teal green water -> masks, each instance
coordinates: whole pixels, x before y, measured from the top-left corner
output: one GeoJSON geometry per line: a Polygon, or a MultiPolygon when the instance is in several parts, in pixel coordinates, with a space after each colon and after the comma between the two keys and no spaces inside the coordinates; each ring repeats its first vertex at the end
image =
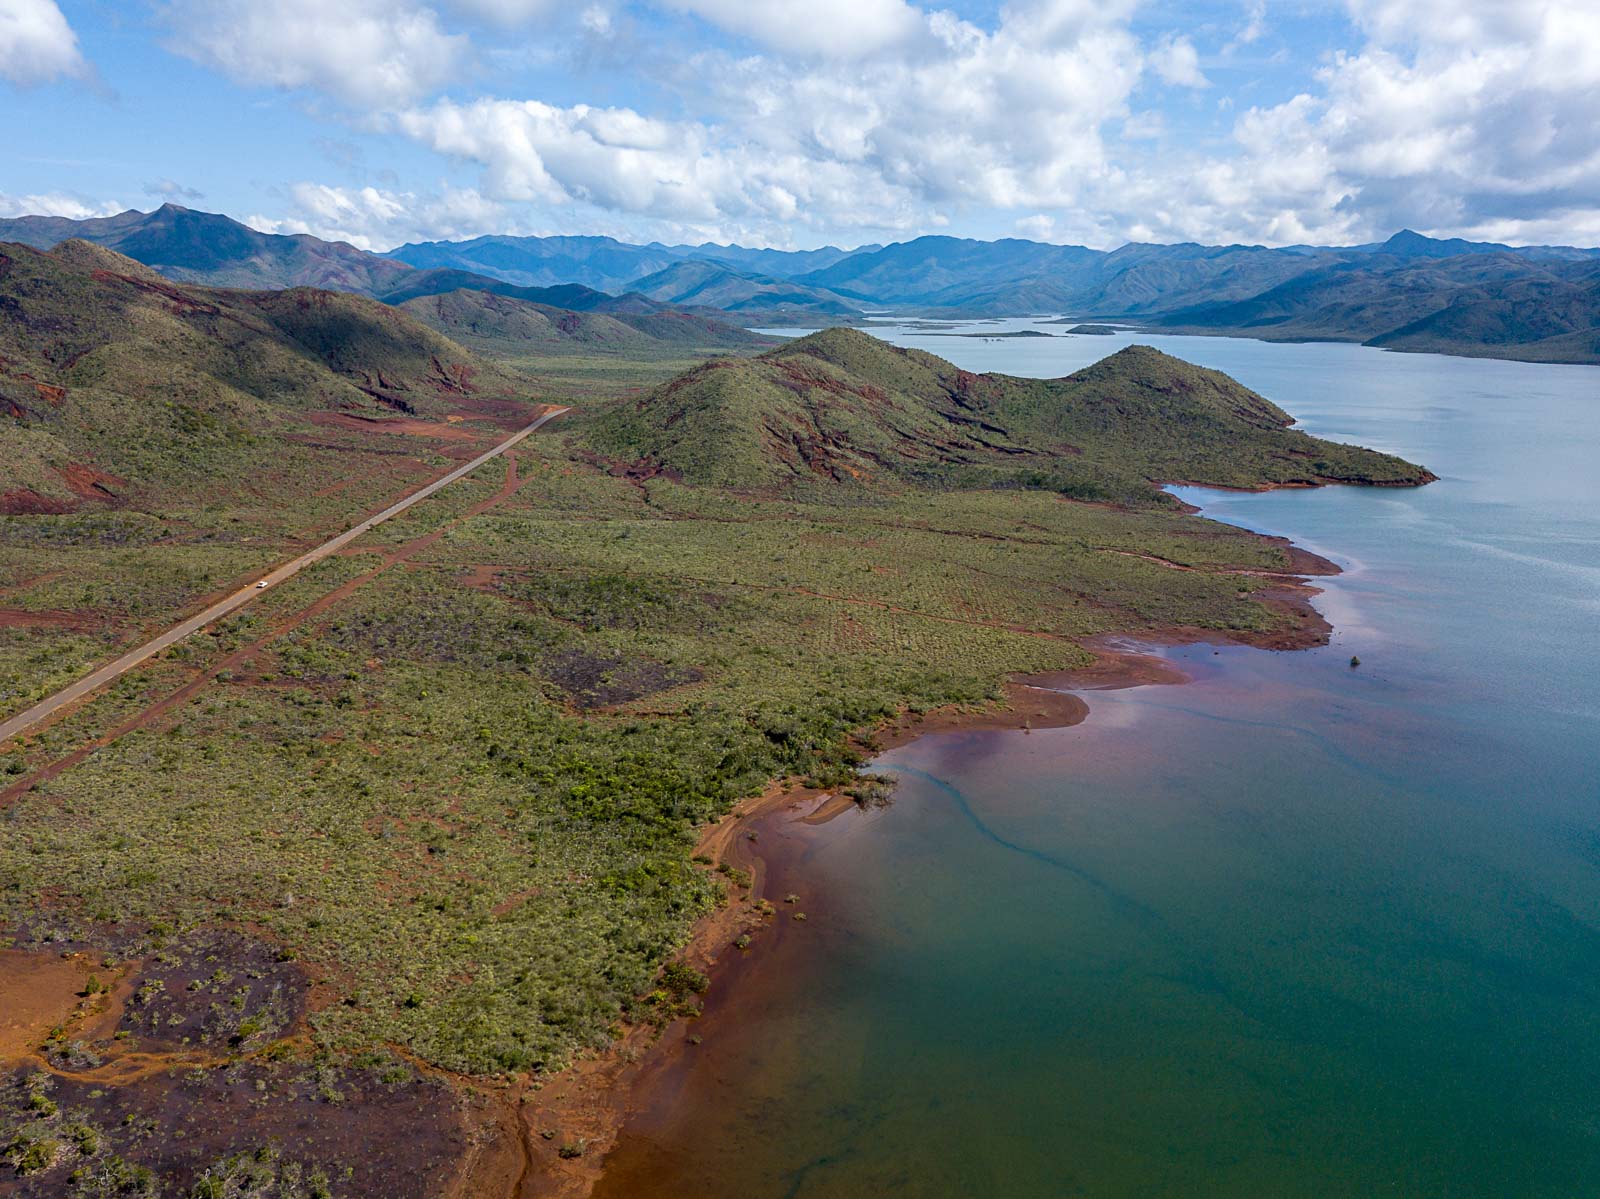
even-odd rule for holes
{"type": "MultiPolygon", "coordinates": [[[[1356,347],[1163,338],[1161,348],[1231,373],[1293,411],[1311,431],[1395,450],[1438,471],[1442,482],[1417,492],[1340,489],[1255,495],[1183,492],[1216,518],[1286,535],[1346,566],[1318,603],[1338,629],[1329,649],[1294,654],[1202,647],[1167,652],[1193,683],[1088,694],[1090,719],[1072,730],[927,736],[879,761],[902,781],[892,808],[823,825],[772,831],[787,847],[774,888],[800,892],[810,920],[785,926],[716,982],[698,1047],[660,1080],[610,1160],[600,1196],[798,1197],[889,1196],[1567,1196],[1600,1193],[1600,371],[1381,353],[1356,347]]],[[[1060,375],[1107,353],[1127,338],[993,343],[889,334],[978,369],[1060,375]]]]}

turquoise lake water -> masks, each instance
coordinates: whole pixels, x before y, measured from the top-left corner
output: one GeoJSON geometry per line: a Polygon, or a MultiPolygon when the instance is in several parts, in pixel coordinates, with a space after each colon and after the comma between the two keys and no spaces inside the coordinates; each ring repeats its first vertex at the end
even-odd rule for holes
{"type": "Polygon", "coordinates": [[[627,1127],[598,1195],[821,1199],[848,1196],[1574,1196],[1600,1193],[1600,370],[1202,338],[1058,338],[991,342],[886,329],[882,335],[980,369],[1049,377],[1068,373],[1135,339],[1229,373],[1289,409],[1311,433],[1392,450],[1432,468],[1442,481],[1419,491],[1328,489],[1253,495],[1181,490],[1212,517],[1289,537],[1344,566],[1317,603],[1336,628],[1331,647],[1297,654],[1202,646],[1162,652],[1193,677],[1191,684],[1088,693],[1089,720],[1069,730],[929,735],[879,760],[902,781],[892,807],[822,825],[773,829],[788,849],[769,890],[800,892],[809,921],[786,922],[716,981],[696,1045],[627,1127]]]}

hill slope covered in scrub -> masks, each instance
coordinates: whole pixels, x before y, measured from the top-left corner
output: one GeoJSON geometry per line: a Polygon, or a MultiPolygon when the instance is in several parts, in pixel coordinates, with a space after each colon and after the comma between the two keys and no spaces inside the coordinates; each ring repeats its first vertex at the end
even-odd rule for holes
{"type": "Polygon", "coordinates": [[[71,240],[47,253],[0,243],[0,439],[8,464],[1,491],[8,511],[73,507],[85,500],[127,499],[138,492],[248,469],[286,419],[314,412],[436,416],[471,399],[527,396],[530,381],[470,351],[391,307],[357,295],[298,288],[278,292],[232,291],[180,285],[110,250],[71,240]]]}
{"type": "Polygon", "coordinates": [[[774,340],[725,323],[682,311],[666,309],[643,312],[567,309],[486,290],[466,289],[408,299],[399,305],[401,311],[459,342],[503,359],[548,355],[626,355],[640,358],[718,349],[747,351],[772,345],[774,340]]]}
{"type": "Polygon", "coordinates": [[[596,449],[613,457],[675,472],[691,482],[750,488],[828,481],[923,483],[936,486],[1039,486],[1086,498],[1156,503],[1150,483],[1177,480],[1246,487],[1333,482],[1405,485],[1429,481],[1427,471],[1392,456],[1313,438],[1289,427],[1292,421],[1279,407],[1227,377],[1142,346],[1131,346],[1063,380],[1038,380],[966,372],[931,354],[894,347],[859,331],[832,328],[751,358],[708,363],[598,420],[592,435],[596,449]]]}
{"type": "Polygon", "coordinates": [[[636,293],[613,295],[574,282],[545,287],[523,286],[460,270],[439,268],[412,271],[375,295],[384,302],[399,305],[413,299],[462,291],[479,291],[567,310],[613,314],[654,312],[664,307],[636,293]]]}

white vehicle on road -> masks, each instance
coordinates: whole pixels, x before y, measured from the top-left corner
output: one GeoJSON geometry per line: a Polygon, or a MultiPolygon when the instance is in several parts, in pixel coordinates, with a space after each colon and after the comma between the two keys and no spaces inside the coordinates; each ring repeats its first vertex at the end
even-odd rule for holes
{"type": "Polygon", "coordinates": [[[260,580],[256,585],[256,589],[261,589],[266,588],[268,584],[267,580],[260,580]]]}

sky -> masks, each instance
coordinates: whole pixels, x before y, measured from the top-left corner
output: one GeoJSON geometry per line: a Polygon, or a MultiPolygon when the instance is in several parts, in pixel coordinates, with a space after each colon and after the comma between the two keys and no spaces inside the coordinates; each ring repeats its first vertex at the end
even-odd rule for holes
{"type": "Polygon", "coordinates": [[[1600,0],[957,0],[947,5],[871,0],[0,0],[0,217],[34,213],[87,217],[170,202],[228,214],[266,232],[306,232],[372,249],[489,234],[605,234],[632,241],[723,242],[790,248],[896,241],[930,233],[1115,247],[1128,241],[1343,245],[1382,239],[1399,229],[1514,243],[1600,244],[1600,0]]]}

